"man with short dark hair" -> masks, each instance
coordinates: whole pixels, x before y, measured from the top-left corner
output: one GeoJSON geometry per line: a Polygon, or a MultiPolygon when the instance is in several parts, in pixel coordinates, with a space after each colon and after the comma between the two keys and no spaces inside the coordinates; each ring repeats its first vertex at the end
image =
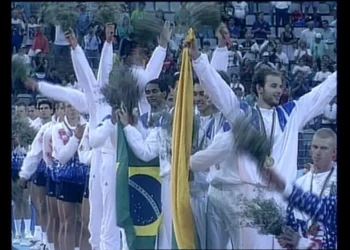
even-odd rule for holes
{"type": "Polygon", "coordinates": [[[28,119],[29,117],[31,121],[34,121],[38,116],[38,110],[37,110],[34,102],[31,102],[28,106],[28,119]]]}
{"type": "Polygon", "coordinates": [[[257,20],[254,23],[251,31],[254,35],[254,38],[257,40],[265,40],[267,39],[267,35],[271,35],[271,31],[269,23],[264,20],[264,12],[260,12],[259,11],[257,20]]]}
{"type": "Polygon", "coordinates": [[[56,84],[61,84],[62,82],[60,78],[59,79],[58,71],[56,67],[51,67],[49,75],[46,77],[46,81],[56,84]]]}
{"type": "MultiPolygon", "coordinates": [[[[322,83],[310,92],[304,95],[297,101],[292,101],[280,106],[279,103],[283,88],[282,78],[279,72],[274,69],[262,69],[255,73],[252,82],[258,95],[257,107],[252,110],[251,122],[268,140],[272,141],[269,154],[266,160],[267,163],[276,168],[278,172],[283,172],[289,183],[295,180],[297,172],[295,167],[297,164],[298,142],[298,133],[305,125],[309,121],[322,113],[325,107],[336,94],[337,82],[337,74],[336,72],[330,76],[322,83]]],[[[215,65],[221,64],[228,58],[228,54],[227,50],[221,48],[217,49],[215,58],[210,65],[206,57],[199,53],[196,42],[191,42],[190,47],[190,55],[193,61],[194,71],[201,81],[204,88],[213,102],[217,107],[223,113],[230,123],[235,123],[236,119],[242,114],[240,104],[238,99],[231,89],[219,79],[220,77],[214,69],[215,65]]],[[[244,184],[245,188],[244,195],[252,198],[258,195],[253,190],[264,185],[261,180],[257,171],[257,164],[247,155],[242,154],[240,158],[239,168],[240,172],[240,177],[244,184]]],[[[251,249],[258,248],[270,249],[273,248],[273,238],[270,236],[259,235],[256,229],[246,228],[242,228],[243,237],[248,237],[241,240],[244,242],[242,247],[251,249]]],[[[223,35],[228,34],[227,28],[222,26],[219,36],[219,40],[224,40],[223,35]]],[[[279,197],[270,192],[269,195],[282,205],[284,205],[279,197]]]]}
{"type": "Polygon", "coordinates": [[[17,117],[22,118],[26,118],[27,116],[27,104],[23,102],[17,102],[15,105],[15,113],[17,117]]]}

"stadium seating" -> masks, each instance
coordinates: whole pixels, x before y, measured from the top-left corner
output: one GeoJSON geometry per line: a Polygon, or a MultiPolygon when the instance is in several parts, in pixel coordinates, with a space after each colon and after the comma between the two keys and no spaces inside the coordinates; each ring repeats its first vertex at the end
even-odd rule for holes
{"type": "Polygon", "coordinates": [[[33,101],[32,95],[28,94],[18,94],[16,98],[16,102],[23,102],[27,104],[27,105],[33,101]]]}

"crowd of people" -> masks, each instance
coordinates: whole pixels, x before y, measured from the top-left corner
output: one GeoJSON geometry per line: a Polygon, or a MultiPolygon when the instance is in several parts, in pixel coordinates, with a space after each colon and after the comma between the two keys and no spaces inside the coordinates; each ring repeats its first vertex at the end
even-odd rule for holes
{"type": "MultiPolygon", "coordinates": [[[[302,10],[291,10],[291,2],[270,2],[276,30],[271,27],[263,12],[256,13],[257,19],[250,29],[246,24],[246,17],[250,11],[250,2],[221,2],[222,23],[215,31],[206,26],[196,32],[197,39],[189,43],[185,40],[187,31],[183,28],[190,13],[182,1],[172,23],[165,19],[164,11],[158,9],[154,15],[165,23],[158,42],[147,48],[138,48],[143,58],[143,65],[131,65],[131,72],[137,77],[141,95],[137,114],[129,114],[124,110],[116,110],[108,104],[101,90],[108,82],[114,60],[125,61],[131,56],[130,45],[134,42],[133,21],[144,18],[146,2],[139,2],[132,12],[133,5],[123,4],[119,22],[114,24],[97,24],[83,3],[76,6],[79,16],[73,33],[65,34],[59,25],[45,28],[43,15],[27,17],[21,5],[12,9],[12,34],[13,60],[22,60],[28,67],[28,79],[13,82],[13,95],[28,93],[34,98],[30,103],[15,101],[15,117],[27,120],[37,133],[30,147],[24,148],[14,134],[12,149],[12,183],[23,191],[13,197],[13,216],[15,224],[13,244],[38,249],[83,250],[93,249],[110,250],[131,248],[127,228],[117,226],[118,216],[116,212],[117,171],[115,166],[118,158],[117,127],[122,127],[128,145],[138,159],[146,162],[159,157],[159,178],[161,186],[160,208],[162,216],[155,242],[155,249],[172,249],[174,240],[172,224],[173,215],[170,202],[171,172],[171,135],[165,118],[174,114],[177,87],[180,81],[182,52],[188,47],[194,74],[194,98],[195,114],[199,119],[197,150],[190,157],[190,169],[195,177],[190,180],[191,205],[199,249],[276,249],[285,248],[308,249],[336,249],[335,205],[336,201],[336,84],[336,15],[334,23],[319,19],[316,2],[305,2],[302,10]],[[250,199],[256,197],[255,189],[263,189],[266,197],[275,199],[286,211],[288,229],[281,235],[260,235],[257,229],[244,224],[240,219],[239,198],[241,194],[250,199]],[[254,159],[236,151],[232,126],[241,114],[248,116],[254,126],[272,140],[270,156],[274,159],[273,167],[263,174],[269,183],[260,178],[254,159]],[[298,133],[311,130],[314,134],[311,143],[311,160],[297,179],[298,164],[298,133]],[[73,71],[62,79],[58,72],[56,59],[61,57],[71,58],[73,71]],[[36,217],[34,235],[31,229],[31,203],[34,208],[36,217]],[[306,28],[298,38],[294,33],[293,28],[305,24],[306,28]],[[315,211],[314,204],[320,199],[325,208],[315,211]],[[50,43],[54,45],[53,60],[49,60],[50,43]],[[277,192],[271,192],[270,187],[284,194],[286,201],[277,192]],[[285,27],[279,35],[278,27],[285,27]],[[308,15],[311,6],[314,14],[308,15]],[[136,116],[132,123],[129,116],[136,116]],[[315,26],[323,30],[316,32],[315,26]]],[[[329,5],[334,11],[337,7],[330,1],[329,5]]]]}

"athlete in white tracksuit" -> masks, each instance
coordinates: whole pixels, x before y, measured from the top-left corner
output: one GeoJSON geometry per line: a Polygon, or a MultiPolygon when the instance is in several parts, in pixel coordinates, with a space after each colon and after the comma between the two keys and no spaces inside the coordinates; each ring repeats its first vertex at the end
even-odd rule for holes
{"type": "MultiPolygon", "coordinates": [[[[104,97],[99,90],[104,84],[108,83],[108,77],[113,65],[113,52],[111,43],[106,42],[102,51],[100,66],[97,81],[95,78],[82,49],[78,46],[72,49],[72,53],[73,65],[77,74],[78,81],[83,83],[82,86],[86,95],[91,95],[91,99],[94,103],[89,103],[90,113],[90,146],[97,150],[93,155],[91,166],[90,181],[90,198],[91,216],[90,221],[91,243],[94,248],[98,247],[95,235],[101,235],[100,249],[119,249],[120,246],[116,224],[115,194],[116,190],[116,144],[117,140],[116,135],[116,127],[111,121],[111,115],[112,109],[106,102],[104,97]],[[102,228],[99,233],[98,228],[102,228]]],[[[166,52],[166,48],[158,47],[153,54],[145,70],[139,67],[132,70],[137,77],[140,90],[142,93],[147,82],[158,77],[161,71],[166,52]]],[[[141,110],[148,110],[143,108],[141,103],[141,110]]]]}

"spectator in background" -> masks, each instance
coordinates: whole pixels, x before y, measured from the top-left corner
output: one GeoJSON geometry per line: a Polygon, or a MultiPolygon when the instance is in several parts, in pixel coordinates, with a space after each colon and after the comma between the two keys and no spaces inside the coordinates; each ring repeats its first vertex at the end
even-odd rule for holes
{"type": "Polygon", "coordinates": [[[299,45],[298,50],[297,48],[294,52],[294,60],[296,61],[300,61],[298,60],[304,56],[304,55],[311,56],[311,50],[308,48],[307,47],[306,41],[301,39],[299,41],[299,45]]]}
{"type": "Polygon", "coordinates": [[[50,72],[46,78],[47,81],[54,84],[62,84],[62,82],[58,75],[58,72],[56,68],[54,67],[53,66],[50,70],[50,72]]]}
{"type": "Polygon", "coordinates": [[[308,19],[307,26],[308,28],[302,31],[300,39],[306,41],[307,47],[307,48],[311,48],[310,47],[315,38],[316,32],[314,29],[314,22],[311,17],[311,19],[308,19]]]}
{"type": "Polygon", "coordinates": [[[317,1],[312,1],[310,2],[303,2],[304,8],[304,13],[307,14],[309,13],[309,9],[312,5],[313,14],[316,14],[318,11],[319,2],[317,1]]]}
{"type": "Polygon", "coordinates": [[[23,21],[20,18],[20,14],[18,10],[16,9],[12,11],[11,28],[12,35],[11,40],[12,38],[12,45],[11,50],[13,55],[14,51],[18,52],[22,44],[23,40],[23,34],[25,29],[25,25],[23,21]]]}
{"type": "Polygon", "coordinates": [[[252,61],[253,60],[255,60],[255,56],[254,53],[252,53],[251,49],[254,44],[254,41],[252,39],[252,34],[249,32],[248,31],[245,35],[246,40],[241,43],[241,44],[243,48],[242,50],[242,54],[243,58],[246,58],[252,61]]]}
{"type": "Polygon", "coordinates": [[[319,65],[321,64],[321,60],[324,55],[327,55],[328,47],[325,43],[322,38],[322,34],[321,33],[317,33],[315,36],[315,38],[314,43],[313,41],[310,47],[311,53],[311,54],[314,60],[318,60],[317,61],[319,65]]]}
{"type": "Polygon", "coordinates": [[[271,31],[269,23],[264,20],[264,12],[259,12],[257,20],[254,23],[251,31],[254,35],[255,40],[265,40],[267,39],[267,35],[271,35],[271,31]]]}
{"type": "Polygon", "coordinates": [[[252,77],[254,73],[254,70],[250,61],[248,58],[244,58],[243,61],[242,65],[240,68],[240,80],[248,94],[250,93],[251,87],[252,77]]]}
{"type": "Polygon", "coordinates": [[[34,121],[38,116],[38,110],[36,108],[35,102],[30,102],[28,105],[28,119],[29,117],[30,121],[34,121]]]}
{"type": "Polygon", "coordinates": [[[32,15],[31,17],[30,15],[29,23],[27,25],[26,40],[25,44],[27,47],[27,51],[29,51],[33,44],[36,33],[37,20],[36,16],[32,15]]]}
{"type": "Polygon", "coordinates": [[[208,57],[209,61],[211,61],[212,55],[213,51],[212,53],[210,41],[206,40],[203,42],[203,46],[202,53],[206,54],[208,57]]]}
{"type": "Polygon", "coordinates": [[[288,102],[289,100],[289,91],[290,93],[288,86],[287,87],[285,83],[283,86],[283,90],[280,98],[280,103],[278,104],[282,105],[288,102]]]}
{"type": "Polygon", "coordinates": [[[332,11],[333,17],[334,17],[334,21],[331,22],[330,26],[333,27],[336,31],[337,29],[337,8],[336,5],[332,11]]]}
{"type": "Polygon", "coordinates": [[[35,37],[33,41],[33,44],[29,52],[29,55],[34,57],[35,51],[39,50],[45,55],[47,55],[49,52],[49,44],[48,40],[44,34],[43,31],[43,26],[39,25],[37,25],[35,29],[35,37]]]}
{"type": "Polygon", "coordinates": [[[233,17],[230,17],[228,21],[227,28],[230,34],[230,37],[233,38],[239,38],[240,36],[240,27],[236,25],[233,17]]]}
{"type": "Polygon", "coordinates": [[[131,25],[129,16],[126,16],[124,15],[122,23],[119,25],[118,26],[117,33],[119,37],[120,41],[128,37],[129,35],[132,31],[132,27],[131,25]]]}
{"type": "Polygon", "coordinates": [[[254,107],[256,103],[258,98],[256,92],[255,94],[256,90],[254,89],[255,85],[251,85],[251,87],[248,95],[246,95],[246,102],[252,107],[254,107]]]}
{"type": "Polygon", "coordinates": [[[285,29],[281,34],[280,41],[282,45],[282,50],[287,56],[290,61],[294,60],[294,45],[297,41],[297,40],[292,30],[292,28],[290,24],[286,24],[284,29],[285,29]]]}
{"type": "Polygon", "coordinates": [[[37,49],[35,52],[35,56],[33,59],[32,64],[33,64],[32,68],[36,78],[40,80],[44,79],[48,70],[48,61],[43,54],[40,49],[37,49]]]}
{"type": "Polygon", "coordinates": [[[309,76],[307,75],[311,74],[311,70],[309,66],[306,65],[306,57],[305,55],[299,59],[299,65],[296,65],[293,70],[292,73],[294,76],[300,72],[304,73],[303,74],[303,76],[309,76]]]}
{"type": "Polygon", "coordinates": [[[235,22],[236,25],[239,26],[241,31],[245,29],[246,23],[246,16],[249,11],[248,6],[248,4],[244,1],[234,1],[233,0],[232,5],[234,9],[234,15],[233,15],[235,22]]]}
{"type": "Polygon", "coordinates": [[[146,2],[138,2],[138,8],[132,12],[131,17],[131,23],[134,24],[132,23],[136,20],[143,19],[145,15],[145,11],[144,11],[146,4],[146,2]]]}
{"type": "Polygon", "coordinates": [[[335,52],[334,51],[336,43],[336,31],[335,29],[330,27],[329,24],[328,20],[323,20],[322,22],[323,30],[322,35],[325,43],[327,44],[328,48],[328,54],[333,60],[335,52]]]}
{"type": "Polygon", "coordinates": [[[289,60],[287,56],[282,50],[282,46],[279,42],[279,44],[277,44],[276,51],[276,56],[278,57],[279,61],[283,66],[284,67],[288,68],[289,64],[289,60]]]}
{"type": "Polygon", "coordinates": [[[76,24],[76,32],[79,45],[80,44],[82,44],[83,40],[84,37],[88,30],[90,23],[89,17],[86,10],[86,6],[82,4],[78,7],[78,8],[80,12],[76,24]]]}
{"type": "Polygon", "coordinates": [[[55,65],[60,57],[65,59],[70,57],[70,44],[66,41],[64,33],[65,32],[60,25],[55,25],[55,36],[54,47],[55,65]]]}
{"type": "Polygon", "coordinates": [[[285,68],[283,68],[279,71],[281,72],[283,84],[288,88],[290,87],[291,83],[291,78],[289,74],[289,71],[285,68]]]}
{"type": "Polygon", "coordinates": [[[321,64],[325,64],[328,70],[332,73],[336,70],[335,67],[334,63],[331,58],[327,55],[325,55],[322,57],[321,64]]]}
{"type": "Polygon", "coordinates": [[[186,8],[187,2],[180,2],[180,9],[175,12],[174,20],[176,25],[177,26],[181,25],[181,26],[185,24],[186,23],[188,18],[189,18],[190,13],[188,9],[186,8]]]}
{"type": "Polygon", "coordinates": [[[324,111],[322,117],[321,127],[323,128],[327,128],[332,129],[336,134],[337,128],[336,122],[337,118],[337,97],[335,97],[327,106],[324,111]]]}
{"type": "Polygon", "coordinates": [[[15,115],[19,118],[27,118],[27,104],[23,102],[17,102],[15,105],[15,115]]]}
{"type": "Polygon", "coordinates": [[[12,56],[12,61],[18,60],[22,60],[22,62],[28,66],[29,69],[30,65],[30,59],[28,55],[26,53],[26,46],[24,45],[22,45],[18,51],[18,53],[12,56]]]}
{"type": "Polygon", "coordinates": [[[162,9],[158,9],[155,14],[156,18],[162,21],[163,22],[165,22],[166,21],[164,13],[162,9]]]}
{"type": "Polygon", "coordinates": [[[317,72],[314,78],[313,79],[314,83],[315,81],[315,85],[317,85],[325,80],[328,76],[332,74],[328,69],[326,64],[324,63],[322,63],[321,66],[321,71],[317,72]]]}
{"type": "Polygon", "coordinates": [[[233,42],[231,47],[229,48],[228,61],[228,66],[227,73],[230,75],[234,74],[238,75],[240,70],[240,65],[243,59],[242,56],[241,52],[238,49],[238,44],[235,42],[233,42]]]}
{"type": "Polygon", "coordinates": [[[289,14],[288,12],[291,5],[291,2],[285,1],[272,1],[271,4],[275,10],[276,22],[276,28],[280,27],[281,20],[284,27],[288,22],[289,24],[289,14]]]}
{"type": "Polygon", "coordinates": [[[305,79],[305,75],[304,73],[299,71],[296,75],[295,79],[291,87],[292,91],[291,90],[291,95],[293,99],[293,100],[297,100],[302,96],[310,91],[310,89],[308,83],[305,79]]]}
{"type": "Polygon", "coordinates": [[[255,72],[263,68],[269,68],[276,69],[276,66],[272,63],[270,61],[270,56],[269,52],[265,51],[262,55],[262,60],[256,65],[254,69],[255,71],[255,72]]]}
{"type": "Polygon", "coordinates": [[[167,49],[167,52],[166,57],[163,64],[162,73],[164,74],[168,74],[172,73],[171,71],[174,65],[174,63],[173,58],[169,49],[167,49]]]}
{"type": "Polygon", "coordinates": [[[89,25],[88,32],[88,34],[84,36],[84,50],[89,63],[93,69],[97,69],[98,68],[99,60],[99,45],[101,44],[101,40],[100,39],[96,34],[96,33],[95,29],[93,25],[89,25]]]}

